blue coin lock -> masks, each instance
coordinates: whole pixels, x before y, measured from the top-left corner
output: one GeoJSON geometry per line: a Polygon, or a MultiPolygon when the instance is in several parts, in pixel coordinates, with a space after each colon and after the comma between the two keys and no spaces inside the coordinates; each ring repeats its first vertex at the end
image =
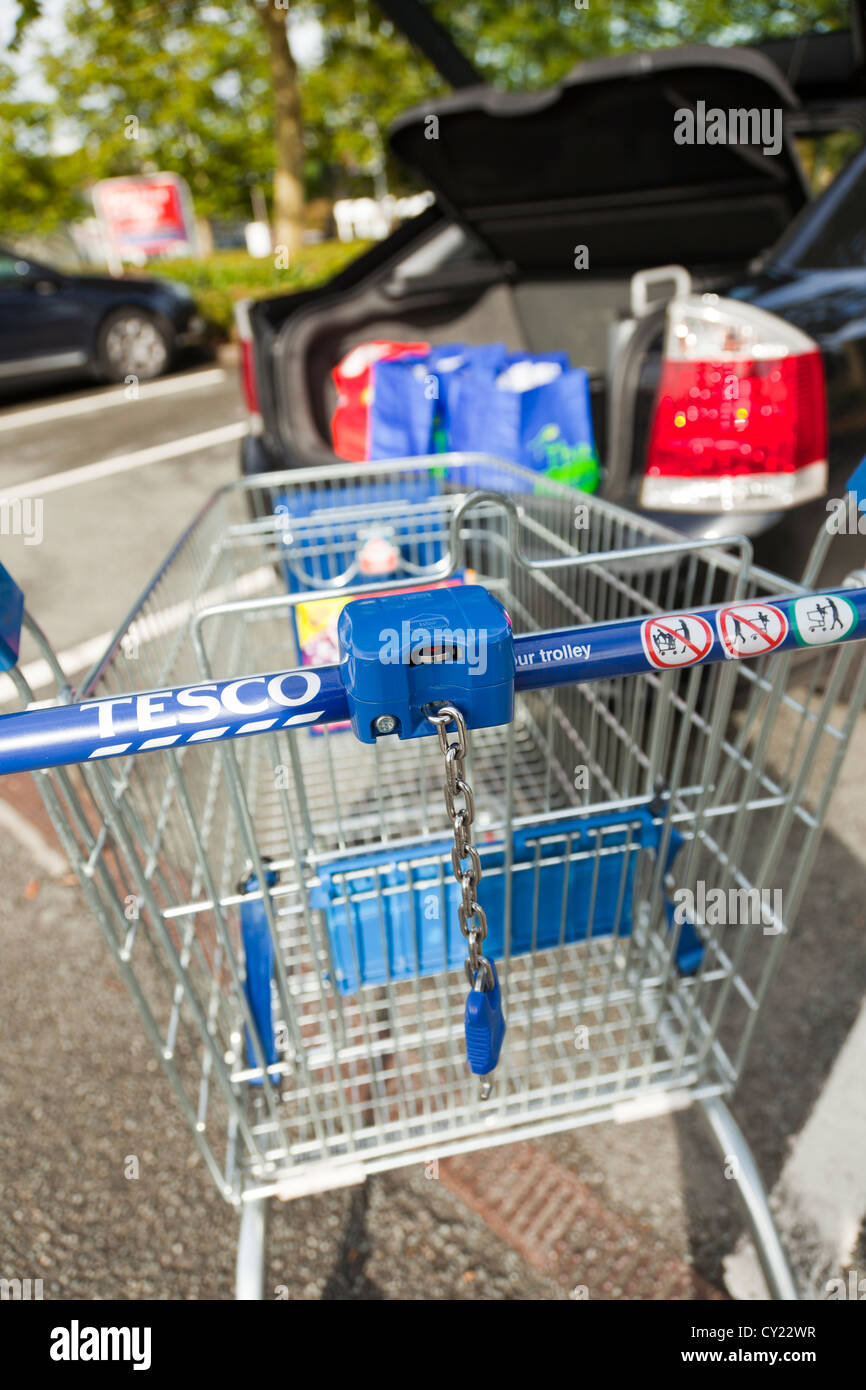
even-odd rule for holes
{"type": "Polygon", "coordinates": [[[342,654],[341,674],[347,694],[353,730],[359,740],[370,744],[384,734],[395,733],[402,739],[431,735],[437,732],[426,716],[432,706],[453,703],[462,713],[470,730],[507,724],[513,717],[515,663],[510,621],[502,604],[481,585],[456,585],[354,600],[346,605],[339,617],[338,635],[342,654]]]}
{"type": "Polygon", "coordinates": [[[473,1074],[486,1076],[494,1070],[498,1062],[506,1030],[506,1024],[503,1012],[500,986],[495,966],[491,960],[486,964],[492,978],[492,985],[486,992],[474,987],[467,996],[464,1019],[467,1061],[473,1074]]]}

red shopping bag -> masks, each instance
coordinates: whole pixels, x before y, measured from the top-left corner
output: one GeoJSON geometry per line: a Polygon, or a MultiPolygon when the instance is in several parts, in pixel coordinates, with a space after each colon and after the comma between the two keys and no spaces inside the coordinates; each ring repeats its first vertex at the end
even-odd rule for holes
{"type": "Polygon", "coordinates": [[[388,340],[374,340],[357,345],[333,369],[331,374],[337,391],[337,403],[331,423],[333,447],[336,454],[343,459],[354,461],[369,459],[369,410],[372,399],[372,368],[377,361],[392,360],[409,355],[423,356],[431,350],[428,342],[401,343],[388,340]]]}

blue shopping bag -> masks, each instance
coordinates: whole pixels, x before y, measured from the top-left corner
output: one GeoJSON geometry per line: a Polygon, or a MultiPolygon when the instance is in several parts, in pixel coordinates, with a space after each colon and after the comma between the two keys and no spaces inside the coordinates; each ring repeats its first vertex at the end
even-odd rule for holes
{"type": "Polygon", "coordinates": [[[494,379],[497,373],[503,369],[508,359],[508,350],[504,341],[476,346],[463,345],[459,353],[450,351],[437,356],[435,366],[438,391],[438,408],[434,429],[434,453],[460,449],[459,443],[455,443],[454,424],[460,417],[460,399],[464,387],[477,376],[494,379]]]}
{"type": "Polygon", "coordinates": [[[437,345],[427,355],[377,362],[373,369],[373,390],[369,416],[370,460],[416,456],[445,451],[453,447],[449,421],[456,408],[462,386],[473,370],[492,377],[507,361],[507,347],[503,342],[476,346],[457,342],[437,345]]]}
{"type": "Polygon", "coordinates": [[[326,589],[355,566],[353,584],[365,583],[365,575],[356,566],[366,536],[376,534],[375,512],[382,513],[382,526],[398,549],[403,550],[416,565],[429,566],[439,563],[449,545],[449,517],[445,507],[436,512],[423,505],[442,493],[442,480],[423,470],[414,475],[392,479],[375,476],[364,482],[349,480],[323,486],[318,483],[275,496],[274,511],[278,542],[284,553],[283,570],[289,593],[305,589],[326,589]]]}
{"type": "MultiPolygon", "coordinates": [[[[571,368],[566,353],[554,354],[514,354],[496,371],[473,371],[466,378],[450,422],[451,449],[487,453],[590,492],[598,489],[599,471],[593,432],[588,373],[583,369],[571,368]]],[[[476,485],[497,487],[497,470],[485,466],[476,485]]],[[[503,484],[513,490],[515,485],[503,472],[503,484]]]]}
{"type": "Polygon", "coordinates": [[[369,413],[369,456],[370,460],[410,457],[429,454],[432,450],[435,407],[435,380],[425,357],[405,357],[394,361],[377,363],[373,371],[373,390],[369,413]]]}

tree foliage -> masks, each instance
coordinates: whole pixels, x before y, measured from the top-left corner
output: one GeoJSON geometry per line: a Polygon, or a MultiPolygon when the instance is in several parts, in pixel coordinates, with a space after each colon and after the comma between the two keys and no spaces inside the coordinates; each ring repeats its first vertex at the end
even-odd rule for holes
{"type": "Polygon", "coordinates": [[[490,83],[513,89],[540,87],[559,80],[578,62],[645,49],[676,46],[687,43],[750,44],[763,38],[795,36],[814,30],[849,27],[850,21],[847,0],[706,0],[460,0],[429,0],[433,12],[490,83]]]}
{"type": "MultiPolygon", "coordinates": [[[[276,158],[271,83],[267,52],[255,0],[67,0],[62,31],[43,40],[39,74],[58,96],[49,133],[43,125],[44,146],[76,150],[80,158],[58,160],[58,171],[91,183],[102,177],[169,169],[187,178],[199,213],[229,219],[250,217],[250,184],[270,186],[276,158]]],[[[382,159],[384,130],[401,108],[443,87],[430,65],[383,19],[373,0],[292,0],[291,16],[321,26],[321,62],[300,75],[304,137],[303,172],[308,196],[370,193],[372,171],[382,159]]],[[[17,141],[9,154],[14,163],[21,148],[17,141]]],[[[33,20],[40,0],[29,0],[33,20]]]]}
{"type": "MultiPolygon", "coordinates": [[[[428,61],[384,17],[374,0],[322,0],[298,8],[320,24],[322,40],[322,61],[303,76],[304,122],[308,137],[308,175],[313,191],[334,196],[370,195],[373,171],[387,159],[386,133],[393,120],[409,106],[445,93],[447,88],[428,61]]],[[[399,191],[407,186],[405,171],[390,166],[391,184],[399,191]]]]}
{"type": "MultiPolygon", "coordinates": [[[[188,179],[198,212],[228,219],[250,216],[249,184],[270,187],[276,160],[271,76],[260,10],[269,0],[66,0],[63,30],[44,39],[39,65],[42,78],[57,95],[53,104],[23,100],[9,68],[0,67],[0,174],[3,178],[6,223],[30,219],[48,223],[70,216],[88,183],[112,175],[170,168],[188,179]]],[[[687,42],[747,43],[765,35],[781,36],[848,24],[845,0],[521,0],[427,0],[434,13],[488,80],[506,88],[536,88],[560,79],[577,62],[610,54],[687,42]]],[[[304,182],[308,196],[370,193],[384,154],[384,134],[394,117],[408,106],[437,98],[446,88],[427,61],[390,24],[373,0],[284,0],[290,19],[318,26],[321,52],[318,63],[301,71],[304,182]]],[[[40,13],[40,0],[20,0],[19,31],[24,34],[40,13]]],[[[391,187],[406,188],[404,172],[390,166],[391,187]]]]}
{"type": "Polygon", "coordinates": [[[58,106],[64,114],[64,138],[83,152],[91,179],[166,169],[182,174],[189,182],[198,212],[210,215],[249,215],[249,184],[269,181],[274,159],[269,76],[254,18],[243,5],[215,1],[203,7],[138,0],[71,0],[66,12],[65,40],[43,52],[42,75],[57,95],[58,106]]]}
{"type": "Polygon", "coordinates": [[[73,156],[51,154],[51,137],[54,124],[54,108],[39,101],[24,99],[19,92],[15,74],[8,65],[0,64],[0,185],[3,191],[3,225],[8,233],[29,232],[36,225],[49,232],[59,224],[81,214],[82,202],[79,192],[83,175],[82,162],[73,156]]]}

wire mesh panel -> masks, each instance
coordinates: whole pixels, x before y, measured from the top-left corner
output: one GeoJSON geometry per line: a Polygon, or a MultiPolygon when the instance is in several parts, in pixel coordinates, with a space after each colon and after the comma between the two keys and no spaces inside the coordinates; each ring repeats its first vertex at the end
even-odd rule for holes
{"type": "Polygon", "coordinates": [[[519,693],[511,725],[472,732],[469,765],[491,955],[498,961],[509,1031],[493,1094],[483,1102],[465,1060],[462,1020],[466,987],[436,738],[359,743],[349,728],[259,718],[257,676],[322,659],[340,605],[363,592],[477,580],[505,603],[516,635],[553,630],[792,592],[790,583],[751,568],[743,542],[700,548],[620,509],[497,462],[445,456],[434,461],[293,473],[221,491],[186,533],[78,696],[124,702],[131,692],[189,685],[187,700],[205,710],[215,682],[237,677],[232,695],[253,737],[221,742],[216,728],[180,748],[162,721],[158,693],[138,713],[150,735],[148,757],[115,756],[37,775],[70,856],[216,1182],[227,1196],[328,1187],[341,1167],[373,1169],[594,1120],[650,1093],[724,1094],[736,1081],[770,979],[807,881],[829,795],[866,688],[861,645],[831,646],[682,669],[649,661],[641,675],[519,693]],[[257,904],[269,946],[273,1040],[256,1024],[249,977],[249,905],[257,904]],[[501,499],[499,490],[517,500],[520,525],[501,499]]]}

